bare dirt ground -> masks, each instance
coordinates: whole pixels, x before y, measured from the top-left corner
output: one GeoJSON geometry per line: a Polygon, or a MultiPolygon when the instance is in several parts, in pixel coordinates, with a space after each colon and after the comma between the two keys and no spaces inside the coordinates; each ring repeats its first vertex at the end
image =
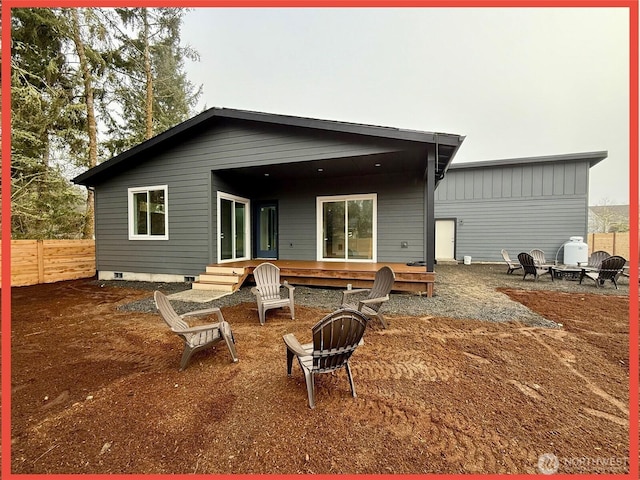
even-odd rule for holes
{"type": "MultiPolygon", "coordinates": [[[[301,341],[309,341],[310,327],[330,310],[298,305],[294,322],[285,310],[268,312],[266,326],[260,327],[255,304],[245,302],[221,308],[235,335],[240,363],[233,364],[224,346],[196,354],[185,371],[177,371],[183,345],[155,313],[125,311],[117,307],[151,297],[150,290],[115,287],[85,280],[13,289],[12,348],[12,472],[26,473],[537,473],[540,458],[559,461],[553,468],[566,473],[627,472],[628,446],[628,285],[617,291],[569,282],[525,282],[494,268],[488,282],[486,268],[453,267],[439,276],[443,291],[452,286],[461,293],[458,304],[463,312],[473,300],[482,311],[483,300],[464,298],[464,291],[491,301],[515,302],[563,327],[547,328],[518,320],[496,322],[440,315],[388,315],[389,329],[370,328],[351,361],[358,398],[352,398],[344,371],[316,377],[316,409],[308,409],[304,377],[295,363],[292,378],[286,376],[286,358],[282,335],[293,332],[301,341]]],[[[427,306],[436,299],[416,298],[427,306]]],[[[453,312],[457,303],[447,300],[453,312]]]]}

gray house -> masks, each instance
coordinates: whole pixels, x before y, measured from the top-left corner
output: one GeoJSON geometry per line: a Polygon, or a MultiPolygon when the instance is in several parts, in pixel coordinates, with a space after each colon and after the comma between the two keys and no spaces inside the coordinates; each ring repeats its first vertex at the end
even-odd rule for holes
{"type": "Polygon", "coordinates": [[[607,157],[607,151],[467,163],[451,165],[445,177],[436,190],[435,212],[436,222],[436,259],[461,259],[469,255],[473,261],[503,261],[500,252],[502,248],[507,249],[513,260],[519,252],[539,248],[545,251],[547,260],[563,260],[563,244],[574,236],[581,236],[586,242],[588,230],[588,199],[589,169],[607,157]]]}
{"type": "Polygon", "coordinates": [[[400,288],[432,292],[435,251],[435,191],[465,137],[455,134],[434,133],[219,108],[213,108],[75,177],[74,182],[95,190],[97,268],[99,277],[165,281],[182,281],[196,276],[205,281],[205,268],[213,276],[215,266],[230,266],[234,274],[239,267],[252,268],[266,258],[288,269],[284,276],[297,276],[297,283],[314,284],[314,278],[324,277],[323,285],[345,285],[344,278],[356,285],[366,280],[382,264],[395,264],[400,288]],[[421,267],[406,267],[408,260],[425,260],[421,267]],[[419,285],[411,288],[409,282],[416,281],[419,285]]]}

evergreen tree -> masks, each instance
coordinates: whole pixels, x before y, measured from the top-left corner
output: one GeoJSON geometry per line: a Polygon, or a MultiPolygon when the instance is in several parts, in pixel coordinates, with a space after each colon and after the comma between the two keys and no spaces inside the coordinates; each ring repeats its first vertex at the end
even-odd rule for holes
{"type": "Polygon", "coordinates": [[[69,170],[91,168],[110,155],[116,154],[181,122],[192,114],[200,93],[187,79],[184,69],[184,58],[197,59],[197,53],[180,44],[180,28],[184,10],[175,8],[145,9],[67,9],[23,8],[12,11],[12,233],[15,238],[93,237],[93,199],[90,191],[83,206],[83,191],[68,182],[69,170]]]}
{"type": "Polygon", "coordinates": [[[81,191],[70,184],[64,176],[64,160],[61,155],[68,147],[77,143],[79,129],[84,125],[84,119],[79,113],[77,100],[74,95],[76,80],[64,52],[64,25],[56,9],[14,9],[12,17],[12,162],[11,168],[12,186],[12,233],[14,238],[50,238],[75,236],[82,221],[81,204],[81,191]]]}
{"type": "Polygon", "coordinates": [[[111,154],[116,154],[168,129],[189,118],[194,112],[201,90],[188,81],[184,68],[184,59],[198,60],[198,54],[193,49],[181,45],[180,30],[185,10],[180,8],[130,8],[116,10],[124,26],[118,34],[121,47],[117,65],[119,69],[117,97],[121,114],[119,120],[110,125],[110,135],[109,147],[111,154]],[[119,135],[112,134],[120,131],[119,135]]]}

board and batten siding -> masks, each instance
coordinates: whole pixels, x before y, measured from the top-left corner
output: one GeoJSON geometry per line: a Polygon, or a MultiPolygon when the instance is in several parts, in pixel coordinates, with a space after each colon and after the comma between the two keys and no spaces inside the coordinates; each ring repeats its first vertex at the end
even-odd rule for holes
{"type": "Polygon", "coordinates": [[[435,211],[436,218],[453,218],[457,219],[456,242],[456,256],[459,261],[466,255],[477,261],[503,261],[500,252],[504,247],[514,260],[519,252],[539,248],[543,250],[548,261],[554,261],[559,249],[558,262],[563,260],[562,246],[572,236],[581,236],[586,240],[588,224],[587,212],[589,169],[589,161],[577,161],[539,164],[477,168],[451,168],[436,190],[435,211]]]}
{"type": "MultiPolygon", "coordinates": [[[[231,122],[196,134],[163,151],[155,153],[148,160],[129,167],[125,172],[96,185],[96,208],[97,270],[102,271],[131,272],[193,276],[202,272],[205,265],[216,261],[215,230],[216,226],[215,207],[217,189],[229,187],[214,175],[217,170],[272,164],[297,162],[394,152],[397,148],[397,143],[380,140],[361,140],[345,134],[318,135],[302,129],[271,127],[258,124],[250,128],[243,124],[231,122]],[[169,218],[168,240],[128,240],[128,188],[167,185],[167,210],[169,218]]],[[[281,233],[294,230],[287,223],[287,214],[303,207],[305,202],[288,206],[286,197],[280,200],[281,233]]],[[[306,234],[306,226],[303,233],[297,232],[290,237],[295,245],[305,246],[299,255],[307,255],[312,238],[306,234]]],[[[242,184],[229,193],[252,198],[253,185],[242,184]]],[[[281,252],[285,252],[288,238],[281,237],[281,252]]],[[[315,214],[308,221],[315,223],[315,214]]],[[[312,201],[315,210],[315,197],[312,201]]],[[[301,223],[294,224],[297,229],[301,223]]]]}

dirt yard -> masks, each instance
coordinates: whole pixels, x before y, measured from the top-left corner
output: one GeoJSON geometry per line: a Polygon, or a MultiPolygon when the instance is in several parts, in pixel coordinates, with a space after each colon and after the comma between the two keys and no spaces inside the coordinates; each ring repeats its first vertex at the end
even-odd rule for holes
{"type": "Polygon", "coordinates": [[[518,321],[502,322],[434,316],[389,316],[389,329],[369,328],[351,363],[358,397],[352,399],[345,371],[316,377],[316,409],[309,410],[303,375],[295,362],[292,378],[287,377],[283,335],[292,332],[303,342],[310,340],[310,327],[329,311],[297,305],[295,322],[283,311],[269,311],[265,326],[260,327],[255,304],[245,303],[221,309],[234,330],[240,362],[233,364],[225,346],[197,353],[185,371],[177,371],[182,350],[181,340],[169,331],[157,314],[117,310],[118,306],[150,297],[150,290],[118,288],[84,280],[13,289],[12,331],[12,472],[17,473],[538,473],[542,467],[563,473],[625,473],[628,467],[628,297],[586,286],[577,292],[538,289],[525,289],[511,276],[501,274],[505,284],[494,295],[505,295],[543,317],[563,324],[562,329],[531,326],[518,321]]]}

